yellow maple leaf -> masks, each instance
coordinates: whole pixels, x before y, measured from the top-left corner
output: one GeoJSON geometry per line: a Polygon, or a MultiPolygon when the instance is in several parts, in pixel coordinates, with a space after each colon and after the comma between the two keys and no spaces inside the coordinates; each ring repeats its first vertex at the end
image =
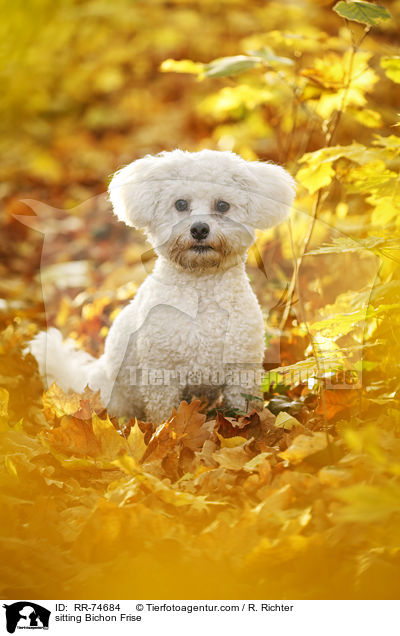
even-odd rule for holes
{"type": "Polygon", "coordinates": [[[295,178],[312,194],[323,187],[329,185],[335,173],[331,163],[321,163],[316,165],[314,164],[308,165],[300,169],[295,178]]]}
{"type": "Polygon", "coordinates": [[[145,434],[140,430],[136,419],[134,426],[132,426],[127,440],[129,448],[129,452],[135,460],[139,463],[145,452],[147,447],[144,441],[145,434]]]}
{"type": "Polygon", "coordinates": [[[65,415],[72,415],[78,411],[80,406],[80,399],[79,395],[72,391],[65,391],[62,389],[54,382],[47,391],[45,391],[42,397],[44,409],[57,416],[57,417],[61,417],[65,415]]]}
{"type": "Polygon", "coordinates": [[[93,433],[99,444],[102,457],[107,461],[111,461],[121,454],[126,453],[128,448],[126,439],[118,432],[110,420],[108,414],[105,420],[98,417],[98,415],[94,413],[92,416],[92,421],[93,433]]]}

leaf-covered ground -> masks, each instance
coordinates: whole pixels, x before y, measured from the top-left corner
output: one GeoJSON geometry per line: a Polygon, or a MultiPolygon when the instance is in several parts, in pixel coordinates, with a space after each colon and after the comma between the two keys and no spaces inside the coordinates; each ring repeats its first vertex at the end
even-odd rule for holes
{"type": "Polygon", "coordinates": [[[84,395],[66,394],[54,384],[43,395],[32,359],[22,360],[20,346],[27,334],[22,326],[6,328],[1,337],[1,372],[14,370],[10,402],[7,390],[1,389],[1,449],[4,459],[1,502],[3,513],[1,560],[3,597],[124,598],[146,597],[193,598],[391,598],[397,595],[398,571],[400,442],[386,422],[377,431],[373,420],[359,428],[342,419],[328,434],[317,417],[310,418],[313,402],[307,394],[285,396],[285,410],[274,416],[269,409],[234,418],[218,413],[213,417],[201,413],[199,400],[181,404],[166,422],[155,429],[150,423],[109,419],[96,394],[87,390],[84,395]],[[33,372],[28,387],[23,374],[27,363],[33,372]]]}
{"type": "Polygon", "coordinates": [[[39,0],[5,7],[2,13],[3,43],[0,53],[1,101],[1,193],[4,198],[0,237],[0,466],[2,522],[0,533],[0,595],[8,598],[397,598],[400,575],[400,279],[399,258],[400,230],[398,100],[400,69],[397,41],[400,1],[386,0],[384,8],[368,3],[336,3],[303,1],[289,3],[240,0],[129,2],[39,0]],[[56,325],[81,348],[99,356],[111,323],[154,265],[154,254],[139,234],[115,221],[103,192],[112,171],[140,156],[171,148],[233,150],[246,158],[281,162],[298,180],[298,192],[291,225],[259,233],[248,260],[248,272],[266,318],[266,346],[263,411],[244,414],[209,410],[199,395],[191,404],[182,403],[161,426],[109,417],[95,393],[65,394],[55,385],[45,390],[32,357],[25,353],[28,341],[41,329],[56,325]]]}

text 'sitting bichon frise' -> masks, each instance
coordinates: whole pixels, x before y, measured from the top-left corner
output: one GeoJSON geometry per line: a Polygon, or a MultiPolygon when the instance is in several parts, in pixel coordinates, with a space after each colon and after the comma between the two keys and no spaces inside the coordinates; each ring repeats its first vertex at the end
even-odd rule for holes
{"type": "Polygon", "coordinates": [[[116,318],[106,339],[104,353],[98,360],[74,348],[71,339],[63,343],[60,332],[55,329],[40,334],[31,342],[31,350],[37,359],[41,373],[50,384],[54,381],[65,390],[82,391],[86,385],[101,392],[102,400],[111,414],[132,416],[158,423],[166,419],[181,400],[205,395],[211,403],[223,393],[225,406],[245,410],[246,400],[242,394],[259,395],[264,347],[264,327],[262,313],[245,271],[246,252],[255,240],[255,230],[269,227],[287,219],[295,190],[293,178],[281,167],[273,164],[245,160],[233,153],[208,150],[193,153],[176,150],[137,160],[117,172],[110,183],[109,192],[115,214],[128,225],[145,231],[158,256],[154,269],[141,286],[132,301],[116,318]]]}

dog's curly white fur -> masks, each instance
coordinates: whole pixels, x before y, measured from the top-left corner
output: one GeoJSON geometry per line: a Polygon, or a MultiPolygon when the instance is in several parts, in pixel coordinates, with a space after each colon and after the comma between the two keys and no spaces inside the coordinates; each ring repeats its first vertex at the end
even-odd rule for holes
{"type": "Polygon", "coordinates": [[[245,272],[246,255],[255,238],[254,231],[275,225],[287,218],[294,196],[294,181],[282,167],[269,163],[246,161],[233,153],[208,150],[193,153],[177,150],[136,160],[115,174],[109,186],[110,197],[117,217],[132,227],[145,230],[158,256],[153,272],[146,279],[129,305],[125,307],[114,322],[106,339],[104,354],[98,359],[73,349],[71,341],[63,343],[60,333],[54,328],[40,334],[31,342],[31,350],[37,359],[41,373],[50,382],[55,381],[64,389],[83,390],[86,385],[100,390],[103,402],[112,414],[140,417],[158,423],[170,415],[171,408],[194,395],[206,395],[211,402],[222,392],[227,406],[244,409],[246,401],[242,394],[258,395],[264,348],[264,329],[262,313],[245,272]]]}

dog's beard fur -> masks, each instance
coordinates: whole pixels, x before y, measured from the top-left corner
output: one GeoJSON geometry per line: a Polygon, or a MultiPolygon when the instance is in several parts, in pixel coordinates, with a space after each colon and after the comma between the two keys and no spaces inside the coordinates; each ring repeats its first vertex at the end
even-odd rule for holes
{"type": "Polygon", "coordinates": [[[215,233],[212,239],[206,239],[202,241],[195,241],[187,236],[186,232],[175,237],[168,247],[168,256],[170,260],[184,269],[194,271],[203,271],[212,268],[220,268],[230,257],[234,256],[232,249],[225,236],[220,233],[215,233]]]}

